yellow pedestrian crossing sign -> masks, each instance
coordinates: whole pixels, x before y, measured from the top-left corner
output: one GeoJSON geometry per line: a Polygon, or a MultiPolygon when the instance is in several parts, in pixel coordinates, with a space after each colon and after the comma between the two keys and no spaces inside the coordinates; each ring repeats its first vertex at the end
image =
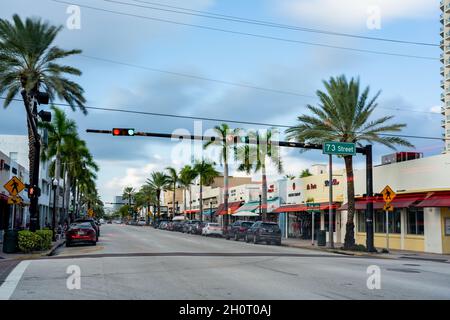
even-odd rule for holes
{"type": "Polygon", "coordinates": [[[386,203],[390,203],[396,196],[396,194],[388,184],[383,190],[381,193],[383,196],[383,198],[386,203]]]}
{"type": "Polygon", "coordinates": [[[4,186],[4,188],[8,191],[11,196],[15,196],[19,194],[25,187],[25,186],[20,179],[15,176],[7,182],[4,186]]]}

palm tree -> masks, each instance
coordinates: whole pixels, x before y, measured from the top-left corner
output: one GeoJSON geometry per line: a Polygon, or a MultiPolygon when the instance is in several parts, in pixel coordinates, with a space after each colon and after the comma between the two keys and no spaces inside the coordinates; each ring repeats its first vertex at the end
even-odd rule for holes
{"type": "Polygon", "coordinates": [[[309,170],[310,169],[304,169],[306,170],[302,170],[302,172],[301,172],[299,177],[301,178],[305,178],[313,175],[311,173],[309,170]]]}
{"type": "Polygon", "coordinates": [[[276,166],[278,172],[282,174],[283,167],[279,152],[279,147],[272,145],[272,140],[273,130],[268,130],[264,135],[259,132],[249,132],[249,141],[253,141],[257,142],[256,145],[247,145],[243,146],[238,149],[238,158],[241,162],[237,169],[240,171],[245,171],[248,175],[253,171],[256,173],[261,171],[261,211],[263,220],[267,220],[267,175],[266,173],[267,167],[270,162],[276,166]]]}
{"type": "Polygon", "coordinates": [[[196,161],[194,165],[194,169],[197,174],[199,178],[199,182],[200,186],[199,190],[200,198],[200,221],[203,221],[203,186],[212,184],[215,178],[219,176],[219,174],[214,168],[213,163],[203,160],[199,161],[196,161]]]}
{"type": "Polygon", "coordinates": [[[168,172],[168,182],[171,186],[171,191],[173,191],[172,206],[172,216],[175,216],[176,207],[175,203],[176,197],[176,191],[177,185],[179,181],[179,176],[175,168],[171,167],[167,167],[166,169],[168,172]]]}
{"type": "Polygon", "coordinates": [[[147,207],[147,223],[148,223],[150,215],[149,216],[151,209],[151,205],[155,205],[157,203],[156,190],[155,190],[148,185],[143,185],[139,191],[136,194],[135,199],[136,197],[136,202],[138,202],[142,205],[146,205],[147,207]]]}
{"type": "MultiPolygon", "coordinates": [[[[379,91],[374,97],[369,98],[369,87],[366,87],[361,93],[359,79],[351,79],[349,83],[344,75],[336,78],[332,77],[328,82],[324,80],[325,91],[318,90],[317,95],[320,101],[318,106],[306,106],[313,115],[302,115],[298,117],[299,124],[286,130],[289,139],[293,139],[302,142],[316,143],[320,144],[329,141],[351,142],[361,146],[363,141],[370,143],[378,142],[392,149],[397,145],[413,147],[411,143],[399,137],[390,135],[383,135],[383,133],[398,132],[407,124],[387,124],[394,116],[384,116],[375,120],[369,120],[377,105],[376,99],[381,95],[379,91]]],[[[353,156],[344,156],[346,170],[347,186],[348,210],[344,248],[349,249],[353,248],[355,244],[354,233],[354,225],[355,203],[353,171],[353,156]]]]}
{"type": "MultiPolygon", "coordinates": [[[[84,92],[80,85],[71,80],[67,76],[80,76],[82,72],[72,66],[58,64],[58,60],[76,54],[80,54],[82,50],[63,50],[53,44],[58,33],[62,30],[62,26],[54,26],[35,18],[26,18],[24,22],[16,13],[11,22],[5,19],[0,19],[0,95],[7,94],[3,104],[6,109],[20,90],[27,112],[27,122],[29,142],[29,171],[31,184],[37,184],[39,157],[39,137],[35,136],[32,124],[37,117],[37,106],[31,101],[42,88],[48,95],[52,102],[56,97],[68,103],[74,110],[77,106],[86,114],[84,92]]],[[[30,209],[32,217],[38,218],[37,207],[37,198],[33,198],[30,209]]],[[[31,229],[33,230],[40,224],[36,219],[36,224],[32,221],[31,229]]]]}
{"type": "MultiPolygon", "coordinates": [[[[48,133],[48,143],[42,147],[41,158],[43,161],[47,161],[52,158],[55,157],[53,178],[57,181],[55,194],[59,194],[59,181],[61,177],[61,160],[64,144],[69,143],[69,140],[77,139],[77,130],[75,122],[67,118],[65,113],[61,110],[53,106],[52,107],[53,113],[52,122],[43,122],[39,124],[39,127],[44,128],[48,133]]],[[[54,206],[58,209],[58,201],[59,197],[54,198],[54,206]]]]}
{"type": "MultiPolygon", "coordinates": [[[[236,157],[236,149],[234,146],[234,138],[239,136],[240,129],[231,129],[225,122],[219,126],[215,126],[214,130],[219,139],[216,141],[208,141],[204,146],[205,149],[211,146],[220,146],[221,150],[220,155],[220,163],[224,168],[224,210],[228,213],[229,187],[229,166],[229,158],[230,152],[234,152],[234,156],[236,157]]],[[[224,222],[225,228],[228,224],[228,215],[225,215],[224,222]]]]}
{"type": "Polygon", "coordinates": [[[128,200],[128,204],[131,208],[131,204],[136,194],[135,189],[132,187],[127,187],[123,189],[122,199],[124,200],[128,200]]]}
{"type": "Polygon", "coordinates": [[[160,211],[161,199],[161,192],[169,187],[169,177],[163,172],[152,172],[150,178],[151,179],[147,179],[147,185],[154,190],[155,190],[157,201],[157,213],[158,219],[160,218],[161,210],[160,211]]]}
{"type": "Polygon", "coordinates": [[[186,193],[187,189],[189,189],[190,201],[189,205],[189,209],[192,210],[192,197],[191,186],[197,175],[195,171],[191,166],[187,165],[180,170],[179,177],[180,183],[183,187],[184,191],[184,211],[188,210],[187,209],[187,205],[186,200],[187,198],[186,193]]]}

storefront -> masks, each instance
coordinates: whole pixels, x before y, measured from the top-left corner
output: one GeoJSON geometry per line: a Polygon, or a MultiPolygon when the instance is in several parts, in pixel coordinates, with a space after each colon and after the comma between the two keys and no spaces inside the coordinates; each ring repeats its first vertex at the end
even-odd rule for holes
{"type": "Polygon", "coordinates": [[[7,203],[7,201],[8,197],[0,192],[0,243],[4,242],[3,241],[3,238],[4,230],[7,230],[9,225],[10,207],[7,203]]]}

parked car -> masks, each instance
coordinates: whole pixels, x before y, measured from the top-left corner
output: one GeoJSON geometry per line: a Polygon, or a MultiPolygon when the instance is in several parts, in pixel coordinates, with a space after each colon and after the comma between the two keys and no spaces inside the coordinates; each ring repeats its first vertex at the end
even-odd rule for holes
{"type": "Polygon", "coordinates": [[[205,223],[199,221],[192,224],[190,229],[190,233],[193,234],[201,235],[202,233],[203,228],[205,225],[205,223]]]}
{"type": "Polygon", "coordinates": [[[105,224],[105,220],[102,218],[100,219],[99,220],[100,225],[101,224],[105,224]]]}
{"type": "Polygon", "coordinates": [[[95,246],[98,240],[96,230],[92,226],[91,222],[85,222],[83,223],[75,223],[70,225],[69,229],[65,232],[66,240],[66,246],[69,247],[75,243],[89,243],[95,246]]]}
{"type": "Polygon", "coordinates": [[[223,231],[221,226],[217,223],[213,223],[209,222],[210,223],[206,223],[202,229],[202,235],[205,236],[213,236],[211,235],[217,236],[221,236],[223,235],[223,231]]]}
{"type": "Polygon", "coordinates": [[[75,220],[74,223],[83,223],[87,222],[91,224],[92,226],[96,231],[96,241],[98,241],[98,239],[100,236],[100,225],[96,223],[96,221],[92,218],[80,218],[75,220]]]}
{"type": "Polygon", "coordinates": [[[245,239],[246,234],[248,229],[254,224],[254,222],[248,221],[235,221],[230,227],[229,225],[227,232],[225,233],[225,237],[228,241],[231,237],[232,238],[236,241],[240,240],[241,239],[245,239]]]}
{"type": "Polygon", "coordinates": [[[120,220],[114,220],[114,224],[122,224],[122,221],[120,220]]]}
{"type": "Polygon", "coordinates": [[[177,221],[179,222],[175,224],[173,230],[174,231],[182,232],[185,224],[188,221],[177,221]]]}
{"type": "Polygon", "coordinates": [[[108,220],[107,223],[108,224],[112,224],[112,220],[108,220]]]}
{"type": "Polygon", "coordinates": [[[281,230],[277,223],[257,221],[247,230],[245,239],[247,243],[251,241],[255,244],[264,241],[268,244],[270,243],[274,243],[281,246],[281,230]]]}
{"type": "Polygon", "coordinates": [[[192,233],[192,229],[194,224],[200,222],[199,220],[190,220],[186,222],[183,227],[183,233],[192,233]]]}
{"type": "Polygon", "coordinates": [[[146,221],[141,219],[141,220],[138,221],[137,225],[142,226],[146,225],[146,221]]]}
{"type": "Polygon", "coordinates": [[[162,230],[166,230],[167,229],[168,221],[163,221],[159,224],[158,228],[162,230]]]}
{"type": "Polygon", "coordinates": [[[170,221],[168,222],[167,223],[166,230],[171,231],[173,231],[173,223],[174,222],[170,221]]]}

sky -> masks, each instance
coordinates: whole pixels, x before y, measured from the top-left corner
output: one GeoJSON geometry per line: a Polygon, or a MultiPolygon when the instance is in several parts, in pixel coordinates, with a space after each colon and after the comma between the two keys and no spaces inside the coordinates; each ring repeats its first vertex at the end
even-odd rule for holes
{"type": "MultiPolygon", "coordinates": [[[[78,0],[74,1],[32,0],[0,0],[0,19],[10,19],[15,12],[22,17],[38,17],[64,27],[56,39],[56,44],[65,49],[83,49],[83,55],[67,58],[62,62],[80,69],[83,76],[74,78],[84,89],[88,106],[112,108],[284,125],[295,125],[297,116],[305,113],[307,104],[317,104],[316,91],[324,88],[322,82],[333,76],[359,77],[362,86],[370,86],[372,95],[381,92],[373,119],[388,115],[396,116],[393,121],[407,124],[404,135],[442,137],[440,107],[440,47],[377,41],[235,22],[201,16],[203,11],[278,24],[379,38],[385,38],[439,44],[439,0],[198,0],[183,1],[179,0],[78,0]],[[371,53],[334,48],[343,47],[432,58],[428,59],[371,53]],[[79,20],[74,19],[70,4],[79,5],[79,20]]],[[[172,133],[176,130],[207,134],[217,122],[90,110],[87,115],[66,108],[69,117],[77,121],[81,137],[85,140],[99,165],[98,188],[103,201],[110,202],[127,186],[140,187],[153,171],[172,166],[178,168],[190,163],[189,149],[175,141],[138,137],[117,137],[85,133],[86,129],[134,128],[139,131],[172,133]]],[[[326,163],[327,158],[318,151],[301,152],[283,149],[284,174],[297,174],[315,163],[326,163]]],[[[26,117],[21,102],[14,102],[6,109],[0,109],[0,134],[26,134],[26,117]]],[[[444,143],[438,140],[410,139],[416,150],[428,156],[440,154],[444,143]]],[[[379,164],[382,155],[392,153],[388,148],[374,145],[374,161],[379,164]]],[[[364,158],[358,155],[354,161],[357,168],[363,166],[364,158]]],[[[212,150],[205,156],[217,162],[218,153],[212,150]]],[[[275,168],[269,168],[270,179],[279,178],[275,168]]],[[[236,125],[246,129],[261,129],[265,126],[236,125]]],[[[231,164],[232,174],[243,176],[231,164]]],[[[342,166],[342,161],[336,158],[336,166],[342,166]]]]}

